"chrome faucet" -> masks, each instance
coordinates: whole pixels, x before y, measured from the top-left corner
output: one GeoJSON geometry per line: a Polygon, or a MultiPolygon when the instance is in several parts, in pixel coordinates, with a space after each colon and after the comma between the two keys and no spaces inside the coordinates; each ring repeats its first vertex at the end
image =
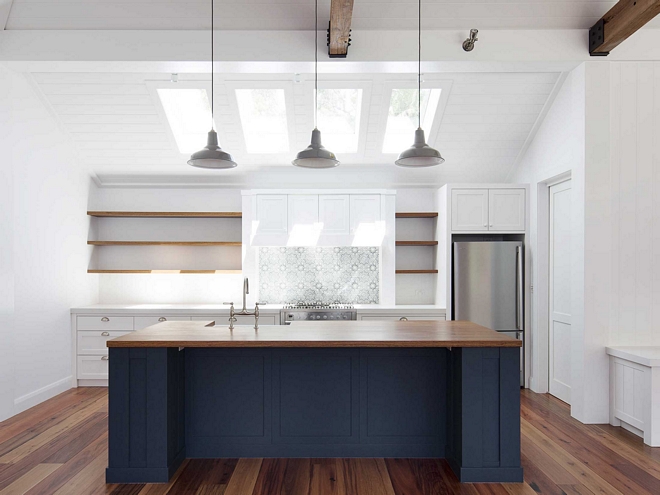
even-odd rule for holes
{"type": "Polygon", "coordinates": [[[255,303],[255,309],[253,312],[249,312],[246,307],[246,297],[249,292],[249,280],[245,276],[243,286],[243,305],[242,310],[236,313],[233,302],[227,302],[223,304],[230,305],[229,329],[232,330],[234,329],[234,324],[237,320],[235,315],[255,316],[255,324],[254,329],[258,330],[259,311],[259,307],[260,303],[258,302],[255,303]]]}

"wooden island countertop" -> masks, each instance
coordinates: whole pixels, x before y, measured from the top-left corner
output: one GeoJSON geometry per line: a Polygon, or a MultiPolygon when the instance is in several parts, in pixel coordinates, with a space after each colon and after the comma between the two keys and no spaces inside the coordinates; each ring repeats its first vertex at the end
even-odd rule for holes
{"type": "Polygon", "coordinates": [[[260,327],[257,332],[250,326],[237,326],[231,332],[226,324],[216,326],[214,322],[192,321],[166,321],[108,341],[107,346],[111,348],[124,347],[152,348],[157,347],[204,347],[235,348],[276,347],[284,348],[299,347],[370,347],[374,348],[393,347],[436,347],[440,348],[459,347],[521,347],[521,341],[468,321],[348,321],[326,322],[295,322],[290,325],[272,325],[260,327]]]}

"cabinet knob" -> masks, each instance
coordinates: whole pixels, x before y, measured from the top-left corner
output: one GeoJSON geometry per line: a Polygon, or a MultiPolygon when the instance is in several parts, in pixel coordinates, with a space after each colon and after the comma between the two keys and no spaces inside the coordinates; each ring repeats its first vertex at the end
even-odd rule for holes
{"type": "Polygon", "coordinates": [[[101,333],[101,337],[102,336],[106,337],[110,335],[109,332],[105,331],[101,333]]]}
{"type": "Polygon", "coordinates": [[[485,224],[484,222],[483,227],[487,227],[488,226],[486,222],[485,224]]]}
{"type": "Polygon", "coordinates": [[[102,355],[101,360],[106,361],[110,360],[109,359],[109,357],[107,356],[103,356],[102,355]]]}
{"type": "Polygon", "coordinates": [[[102,317],[101,320],[103,322],[108,322],[110,321],[108,317],[102,317]]]}
{"type": "Polygon", "coordinates": [[[405,317],[401,317],[399,321],[408,321],[408,318],[404,316],[405,317]]]}
{"type": "Polygon", "coordinates": [[[162,322],[167,321],[167,318],[163,317],[160,317],[158,320],[158,322],[162,322]]]}

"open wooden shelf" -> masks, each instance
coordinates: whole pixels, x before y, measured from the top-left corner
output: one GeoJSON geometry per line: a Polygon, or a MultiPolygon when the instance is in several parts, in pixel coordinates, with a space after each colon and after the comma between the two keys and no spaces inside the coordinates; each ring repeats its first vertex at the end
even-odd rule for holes
{"type": "Polygon", "coordinates": [[[238,274],[242,273],[242,270],[103,270],[89,269],[86,273],[95,274],[238,274]]]}
{"type": "Polygon", "coordinates": [[[437,274],[439,270],[435,269],[437,270],[396,270],[395,273],[398,274],[437,274]]]}
{"type": "Polygon", "coordinates": [[[436,246],[438,245],[438,241],[396,241],[395,244],[397,246],[436,246]]]}
{"type": "Polygon", "coordinates": [[[241,246],[242,242],[212,241],[88,241],[87,244],[97,246],[241,246]]]}
{"type": "Polygon", "coordinates": [[[90,216],[99,217],[115,217],[119,218],[123,217],[144,218],[242,218],[242,212],[147,212],[125,211],[89,211],[86,213],[90,216]]]}
{"type": "Polygon", "coordinates": [[[438,212],[396,212],[396,218],[434,218],[438,217],[438,212]]]}

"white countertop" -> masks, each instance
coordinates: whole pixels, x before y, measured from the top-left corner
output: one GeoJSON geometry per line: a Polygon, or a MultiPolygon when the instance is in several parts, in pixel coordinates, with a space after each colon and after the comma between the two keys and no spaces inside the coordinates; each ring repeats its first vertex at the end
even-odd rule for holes
{"type": "Polygon", "coordinates": [[[644,366],[653,367],[660,367],[660,346],[614,346],[606,348],[607,354],[612,356],[631,361],[644,366]]]}
{"type": "MultiPolygon", "coordinates": [[[[197,314],[204,315],[223,314],[229,312],[229,306],[218,304],[123,304],[119,305],[98,304],[84,307],[71,308],[71,313],[78,314],[148,314],[167,314],[171,315],[184,314],[197,314]]],[[[402,314],[408,311],[425,314],[445,314],[445,309],[435,305],[354,305],[360,313],[370,313],[387,314],[391,313],[402,314]]],[[[260,306],[260,313],[275,313],[280,311],[284,305],[280,304],[268,304],[260,306]]],[[[240,309],[241,301],[235,303],[235,308],[240,309]]],[[[253,307],[248,303],[248,309],[253,307]]]]}

